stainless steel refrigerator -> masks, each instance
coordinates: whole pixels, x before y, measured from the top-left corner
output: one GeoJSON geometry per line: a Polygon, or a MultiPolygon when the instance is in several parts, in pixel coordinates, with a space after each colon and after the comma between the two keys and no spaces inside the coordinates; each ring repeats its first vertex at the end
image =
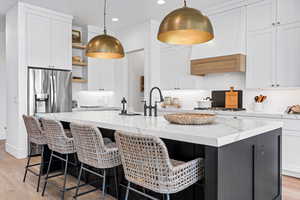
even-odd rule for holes
{"type": "Polygon", "coordinates": [[[47,113],[68,112],[72,111],[72,71],[60,70],[48,69],[28,67],[28,115],[33,115],[37,113],[47,113]]]}

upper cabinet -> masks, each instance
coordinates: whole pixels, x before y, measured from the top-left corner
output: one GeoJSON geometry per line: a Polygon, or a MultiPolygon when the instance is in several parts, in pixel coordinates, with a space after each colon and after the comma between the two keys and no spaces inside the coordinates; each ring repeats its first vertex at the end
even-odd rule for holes
{"type": "Polygon", "coordinates": [[[247,31],[250,32],[262,30],[263,31],[266,29],[272,28],[274,24],[276,21],[276,1],[272,0],[264,0],[254,4],[247,6],[247,31]]]}
{"type": "Polygon", "coordinates": [[[49,17],[43,16],[38,15],[31,12],[27,12],[26,15],[26,21],[27,29],[26,27],[27,45],[27,56],[28,66],[41,67],[49,68],[50,66],[51,61],[50,57],[51,51],[51,21],[49,17]],[[41,37],[42,39],[43,37],[42,42],[41,41],[41,37]]]}
{"type": "Polygon", "coordinates": [[[300,1],[298,0],[278,0],[278,7],[277,11],[278,15],[278,19],[277,19],[280,24],[287,24],[296,22],[300,22],[300,14],[299,10],[300,6],[300,1]]]}
{"type": "Polygon", "coordinates": [[[28,66],[44,68],[53,68],[67,70],[72,70],[72,17],[68,16],[60,15],[57,13],[48,11],[45,9],[40,9],[36,7],[32,7],[26,5],[24,10],[25,20],[25,28],[27,63],[28,66]]]}
{"type": "Polygon", "coordinates": [[[52,20],[51,23],[51,55],[51,59],[52,65],[56,68],[70,70],[72,70],[72,24],[66,21],[62,20],[52,20]]]}
{"type": "Polygon", "coordinates": [[[224,12],[223,12],[209,16],[210,19],[213,25],[215,36],[213,40],[208,42],[204,44],[195,45],[192,47],[191,60],[197,59],[228,55],[236,54],[245,53],[245,8],[243,7],[241,8],[237,8],[224,12]]]}
{"type": "Polygon", "coordinates": [[[300,2],[297,0],[265,0],[247,6],[247,62],[246,85],[247,88],[260,88],[283,87],[300,87],[300,81],[298,77],[300,73],[300,62],[297,54],[300,50],[300,41],[299,37],[300,33],[300,14],[295,11],[298,4],[300,7],[300,2]]]}

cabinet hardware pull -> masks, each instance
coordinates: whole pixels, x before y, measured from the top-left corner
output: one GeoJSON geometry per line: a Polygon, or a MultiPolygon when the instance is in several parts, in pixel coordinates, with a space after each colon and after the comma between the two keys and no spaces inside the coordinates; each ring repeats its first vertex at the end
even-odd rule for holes
{"type": "Polygon", "coordinates": [[[273,22],[272,25],[273,26],[275,26],[277,24],[273,22]]]}
{"type": "Polygon", "coordinates": [[[282,23],[278,22],[277,21],[277,25],[280,25],[282,23]]]}
{"type": "Polygon", "coordinates": [[[281,85],[278,84],[275,86],[279,87],[281,85]]]}
{"type": "Polygon", "coordinates": [[[272,83],[271,87],[275,87],[274,83],[273,85],[272,83]]]}

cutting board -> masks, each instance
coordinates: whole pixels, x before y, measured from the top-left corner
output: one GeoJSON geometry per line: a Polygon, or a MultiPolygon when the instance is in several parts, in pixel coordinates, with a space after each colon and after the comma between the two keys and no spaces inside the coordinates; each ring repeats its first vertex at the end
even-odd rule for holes
{"type": "Polygon", "coordinates": [[[232,87],[231,87],[229,92],[226,92],[225,95],[225,108],[238,108],[238,92],[233,90],[235,89],[232,87]]]}

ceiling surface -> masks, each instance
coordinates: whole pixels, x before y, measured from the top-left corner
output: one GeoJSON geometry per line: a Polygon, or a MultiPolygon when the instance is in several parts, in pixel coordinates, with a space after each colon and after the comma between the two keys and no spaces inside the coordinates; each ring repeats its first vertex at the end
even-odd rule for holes
{"type": "MultiPolygon", "coordinates": [[[[108,0],[108,21],[107,19],[109,29],[117,29],[135,24],[150,19],[160,20],[170,11],[183,6],[183,0],[164,0],[167,2],[163,5],[158,5],[156,0],[108,0]],[[119,22],[111,22],[113,17],[119,18],[119,22]]],[[[74,16],[74,23],[80,25],[87,24],[99,26],[103,26],[103,4],[104,0],[21,0],[24,2],[39,6],[72,15],[74,16]]],[[[223,2],[229,1],[231,0],[187,0],[188,6],[197,8],[201,10],[201,8],[217,5],[223,2]]],[[[0,14],[4,15],[8,9],[14,5],[19,0],[0,0],[0,14]]]]}

